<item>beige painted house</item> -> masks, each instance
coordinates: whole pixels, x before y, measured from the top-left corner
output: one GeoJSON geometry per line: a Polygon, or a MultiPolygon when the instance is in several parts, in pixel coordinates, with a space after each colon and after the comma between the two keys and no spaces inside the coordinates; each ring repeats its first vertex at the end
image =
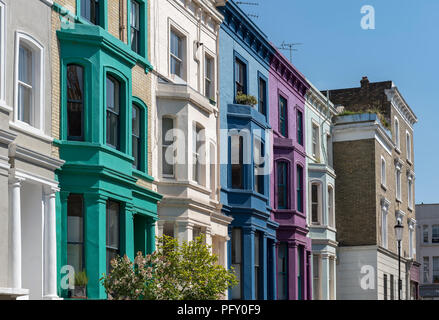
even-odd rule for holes
{"type": "Polygon", "coordinates": [[[337,266],[337,299],[398,299],[398,253],[394,227],[399,220],[404,226],[401,253],[401,270],[402,288],[401,299],[417,298],[419,265],[416,261],[416,227],[414,197],[414,186],[415,176],[414,169],[413,126],[418,120],[392,81],[372,83],[364,76],[359,88],[330,90],[330,99],[336,106],[343,106],[345,111],[352,111],[343,115],[343,111],[334,121],[334,168],[337,175],[336,184],[336,201],[337,215],[336,219],[337,237],[339,244],[337,266]]]}

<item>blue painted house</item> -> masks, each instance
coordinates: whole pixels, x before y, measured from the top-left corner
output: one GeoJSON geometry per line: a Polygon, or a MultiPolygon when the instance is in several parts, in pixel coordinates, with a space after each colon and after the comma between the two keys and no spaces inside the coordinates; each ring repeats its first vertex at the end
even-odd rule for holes
{"type": "Polygon", "coordinates": [[[224,213],[234,218],[229,228],[229,238],[228,255],[229,267],[233,267],[239,279],[239,285],[230,290],[229,299],[276,299],[276,262],[275,255],[276,231],[278,224],[271,219],[270,192],[269,184],[271,139],[269,120],[269,66],[273,50],[264,34],[240,9],[234,2],[228,1],[226,5],[219,8],[224,16],[224,21],[220,30],[220,49],[219,58],[220,82],[221,162],[221,201],[224,213]],[[238,104],[237,97],[239,93],[255,96],[258,102],[254,105],[238,104]]]}

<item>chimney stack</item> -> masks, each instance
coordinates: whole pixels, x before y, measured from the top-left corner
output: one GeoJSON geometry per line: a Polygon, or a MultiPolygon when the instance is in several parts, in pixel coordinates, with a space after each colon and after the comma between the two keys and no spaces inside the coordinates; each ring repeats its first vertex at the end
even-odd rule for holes
{"type": "Polygon", "coordinates": [[[361,88],[368,88],[369,86],[369,81],[367,76],[363,76],[361,82],[360,80],[361,86],[361,88]]]}

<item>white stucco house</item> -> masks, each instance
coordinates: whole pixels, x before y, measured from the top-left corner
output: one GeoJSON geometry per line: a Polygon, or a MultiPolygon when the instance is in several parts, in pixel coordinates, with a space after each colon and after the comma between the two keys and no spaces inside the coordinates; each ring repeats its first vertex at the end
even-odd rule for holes
{"type": "Polygon", "coordinates": [[[207,243],[212,245],[213,252],[218,255],[220,264],[227,267],[227,254],[228,226],[232,219],[222,214],[219,199],[219,160],[218,76],[218,31],[223,18],[216,8],[220,1],[206,0],[193,1],[175,0],[151,0],[150,5],[150,38],[151,44],[150,61],[154,67],[151,91],[156,94],[150,107],[153,118],[152,139],[152,165],[157,191],[164,196],[158,207],[159,220],[157,227],[158,236],[165,234],[183,240],[190,241],[201,233],[205,233],[207,243]]]}

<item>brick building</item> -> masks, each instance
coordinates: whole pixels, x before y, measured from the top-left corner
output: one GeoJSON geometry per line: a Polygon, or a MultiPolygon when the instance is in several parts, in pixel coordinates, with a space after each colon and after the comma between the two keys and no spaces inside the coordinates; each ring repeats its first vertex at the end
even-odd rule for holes
{"type": "Polygon", "coordinates": [[[330,100],[336,105],[344,107],[344,111],[334,119],[333,145],[334,155],[334,168],[337,175],[335,205],[337,209],[336,227],[339,244],[337,266],[337,299],[398,299],[398,252],[394,228],[398,220],[404,226],[401,247],[401,272],[402,286],[401,299],[417,298],[419,265],[416,261],[414,186],[415,175],[414,171],[413,126],[418,120],[396,87],[391,81],[372,83],[364,76],[360,87],[329,91],[330,100]]]}

